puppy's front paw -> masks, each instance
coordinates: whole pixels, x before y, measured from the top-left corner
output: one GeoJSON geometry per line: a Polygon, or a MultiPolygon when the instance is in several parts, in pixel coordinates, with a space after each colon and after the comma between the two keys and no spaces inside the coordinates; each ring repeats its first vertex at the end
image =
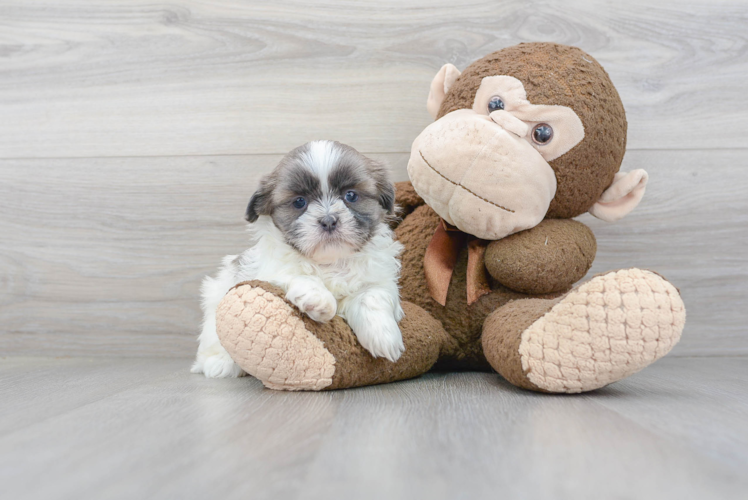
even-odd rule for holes
{"type": "Polygon", "coordinates": [[[322,287],[291,286],[285,297],[316,322],[328,322],[335,316],[337,309],[337,302],[330,291],[322,287]]]}
{"type": "Polygon", "coordinates": [[[360,344],[375,357],[383,357],[393,362],[397,361],[405,350],[401,332],[396,321],[391,317],[385,317],[375,323],[369,323],[360,327],[355,332],[360,344]]]}

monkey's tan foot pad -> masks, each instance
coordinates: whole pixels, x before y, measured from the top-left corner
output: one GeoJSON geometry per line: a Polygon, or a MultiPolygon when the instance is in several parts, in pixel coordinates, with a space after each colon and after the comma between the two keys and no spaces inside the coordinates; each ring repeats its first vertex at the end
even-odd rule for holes
{"type": "Polygon", "coordinates": [[[307,328],[299,310],[285,300],[281,289],[264,282],[254,281],[238,285],[228,292],[219,305],[217,311],[217,332],[221,343],[235,362],[244,370],[261,381],[267,388],[279,390],[320,390],[330,385],[335,371],[335,359],[320,340],[307,328]]]}
{"type": "Polygon", "coordinates": [[[685,324],[685,308],[677,289],[662,277],[652,272],[638,269],[627,269],[600,275],[572,290],[545,314],[522,333],[519,349],[522,368],[527,378],[540,389],[551,392],[574,393],[592,390],[622,379],[642,369],[668,353],[679,340],[685,324]]]}

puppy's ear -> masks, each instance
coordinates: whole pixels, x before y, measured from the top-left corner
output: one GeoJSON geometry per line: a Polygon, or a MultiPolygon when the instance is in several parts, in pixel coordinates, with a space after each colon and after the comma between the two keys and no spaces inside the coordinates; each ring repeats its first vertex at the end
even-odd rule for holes
{"type": "Polygon", "coordinates": [[[391,181],[388,169],[384,164],[372,160],[370,163],[369,168],[370,173],[374,179],[378,195],[378,200],[383,209],[390,215],[393,215],[395,211],[395,189],[394,185],[391,181]]]}
{"type": "Polygon", "coordinates": [[[394,186],[391,182],[387,181],[381,186],[378,185],[379,193],[379,200],[380,204],[386,211],[388,215],[393,215],[395,211],[395,190],[394,186]]]}
{"type": "Polygon", "coordinates": [[[253,223],[257,220],[260,215],[270,215],[272,212],[272,193],[275,186],[274,180],[270,177],[267,177],[262,180],[258,189],[251,197],[245,214],[245,218],[248,222],[253,223]]]}

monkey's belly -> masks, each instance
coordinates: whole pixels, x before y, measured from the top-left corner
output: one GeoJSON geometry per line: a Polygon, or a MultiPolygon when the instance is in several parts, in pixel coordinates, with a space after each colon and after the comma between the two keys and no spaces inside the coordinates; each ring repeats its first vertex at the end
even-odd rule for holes
{"type": "Polygon", "coordinates": [[[488,365],[483,356],[480,340],[484,320],[490,313],[512,300],[529,297],[528,295],[512,291],[497,282],[491,282],[492,292],[482,297],[471,306],[467,305],[466,271],[467,267],[467,251],[463,250],[460,254],[453,273],[445,307],[438,304],[429,294],[423,269],[423,261],[427,247],[439,223],[439,217],[429,206],[421,206],[405,218],[396,231],[397,238],[405,247],[402,257],[402,270],[400,283],[402,300],[414,303],[428,312],[443,325],[446,331],[456,340],[459,347],[457,351],[447,356],[463,368],[487,369],[488,365]]]}

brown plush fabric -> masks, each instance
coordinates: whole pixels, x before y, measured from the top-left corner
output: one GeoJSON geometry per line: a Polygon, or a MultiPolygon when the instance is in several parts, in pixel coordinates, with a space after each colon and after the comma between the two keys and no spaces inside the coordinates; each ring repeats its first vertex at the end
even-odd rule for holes
{"type": "Polygon", "coordinates": [[[486,251],[485,265],[491,275],[502,284],[515,291],[531,294],[553,293],[567,290],[585,275],[592,265],[596,252],[596,241],[593,233],[588,227],[577,221],[565,219],[551,219],[543,221],[536,227],[490,243],[486,251]]]}
{"type": "Polygon", "coordinates": [[[325,390],[385,383],[416,377],[430,370],[444,351],[454,350],[455,342],[444,330],[437,320],[414,304],[406,302],[402,304],[405,315],[400,325],[406,350],[395,364],[383,358],[374,358],[362,348],[346,324],[337,316],[334,320],[340,320],[343,327],[334,330],[322,328],[316,323],[306,325],[323,341],[325,346],[336,359],[336,371],[332,378],[333,382],[325,390]]]}
{"type": "Polygon", "coordinates": [[[402,182],[395,183],[395,202],[399,209],[397,213],[399,217],[403,218],[410,214],[416,208],[424,204],[424,200],[417,194],[410,181],[404,181],[402,182]]]}
{"type": "MultiPolygon", "coordinates": [[[[271,337],[276,334],[281,338],[281,332],[264,326],[271,321],[280,325],[289,323],[286,318],[294,317],[302,320],[305,331],[321,341],[324,347],[334,360],[334,371],[331,380],[320,384],[318,379],[307,377],[301,389],[327,390],[392,382],[415,377],[429,371],[443,353],[456,349],[456,343],[444,330],[437,320],[416,305],[406,302],[402,304],[405,315],[400,324],[406,351],[395,364],[383,358],[374,358],[358,342],[345,321],[337,315],[329,323],[319,323],[312,320],[284,298],[285,294],[282,289],[269,283],[253,280],[238,284],[231,289],[256,289],[273,294],[283,303],[283,311],[269,303],[264,296],[261,304],[249,303],[235,304],[235,300],[241,300],[246,294],[235,295],[230,292],[222,303],[219,325],[219,335],[225,348],[230,351],[242,368],[259,378],[269,387],[290,390],[298,389],[288,384],[288,376],[280,380],[277,372],[283,368],[284,355],[274,355],[279,359],[266,374],[262,372],[263,363],[247,363],[254,353],[260,359],[273,357],[272,350],[281,344],[271,337]],[[264,320],[262,329],[253,329],[258,315],[264,320]],[[251,336],[268,337],[261,342],[251,336]],[[264,351],[258,353],[258,344],[263,344],[264,351]]],[[[297,335],[291,346],[297,346],[292,353],[297,357],[291,365],[301,362],[308,363],[307,358],[300,360],[298,356],[309,354],[309,348],[302,335],[297,335]]],[[[256,293],[251,297],[262,297],[256,293]]]]}
{"type": "Polygon", "coordinates": [[[335,371],[335,359],[324,346],[322,341],[312,335],[304,325],[304,319],[299,310],[284,299],[282,290],[263,282],[254,281],[242,283],[232,288],[218,305],[216,319],[216,331],[221,343],[234,360],[243,370],[261,380],[266,387],[281,390],[320,390],[332,384],[332,377],[335,371]]]}
{"type": "Polygon", "coordinates": [[[224,321],[228,353],[242,357],[267,387],[294,390],[334,389],[395,381],[419,375],[431,369],[496,370],[513,384],[534,391],[575,392],[591,390],[629,375],[666,354],[681,335],[686,315],[677,290],[657,275],[636,269],[609,273],[568,291],[590,268],[596,252],[595,238],[585,225],[568,219],[589,210],[613,180],[625,151],[627,126],[621,101],[607,74],[591,56],[576,48],[549,43],[535,43],[506,48],[471,64],[449,89],[439,112],[440,117],[454,110],[470,108],[483,76],[506,75],[520,79],[531,103],[566,106],[574,110],[584,125],[585,138],[568,152],[550,162],[559,185],[545,220],[533,228],[490,243],[483,255],[485,269],[468,262],[468,245],[457,250],[443,306],[430,296],[424,272],[424,257],[441,219],[416,193],[409,182],[396,184],[396,203],[402,207],[402,221],[396,225],[395,236],[404,246],[400,284],[405,317],[400,324],[406,351],[396,363],[374,358],[360,346],[347,324],[339,316],[326,324],[315,323],[284,300],[281,290],[266,284],[251,284],[264,290],[262,294],[251,290],[241,297],[259,297],[254,304],[230,292],[218,312],[230,311],[239,321],[224,321]],[[487,286],[491,290],[468,306],[468,278],[487,286]],[[274,337],[266,313],[286,329],[274,337]]]}
{"type": "MultiPolygon", "coordinates": [[[[495,281],[490,283],[491,292],[481,297],[472,305],[467,305],[467,286],[468,252],[466,247],[460,252],[452,275],[445,306],[440,305],[430,296],[423,269],[424,255],[433,235],[440,222],[438,215],[429,207],[425,205],[418,208],[400,224],[396,231],[397,239],[404,245],[405,249],[402,255],[401,292],[403,300],[412,302],[427,311],[441,323],[446,331],[458,342],[459,347],[454,354],[446,353],[443,362],[454,367],[474,369],[490,369],[482,351],[480,340],[484,320],[493,311],[512,300],[528,297],[527,295],[514,291],[495,281]]],[[[540,297],[551,298],[558,295],[548,294],[540,297]]]]}
{"type": "Polygon", "coordinates": [[[585,139],[565,154],[549,163],[556,173],[558,188],[548,212],[547,218],[571,218],[587,212],[611,183],[620,166],[625,151],[627,126],[624,109],[619,96],[607,73],[593,57],[578,48],[551,43],[523,43],[491,54],[469,65],[450,89],[443,101],[437,119],[454,110],[471,108],[482,79],[487,76],[500,75],[512,76],[522,81],[530,103],[567,106],[574,110],[582,121],[585,131],[585,139]]]}
{"type": "Polygon", "coordinates": [[[539,318],[551,310],[558,300],[526,299],[512,302],[492,313],[485,321],[482,338],[482,344],[485,355],[492,367],[511,383],[519,387],[537,391],[542,390],[530,381],[522,368],[519,350],[522,333],[539,318]]]}
{"type": "MultiPolygon", "coordinates": [[[[685,308],[676,289],[656,273],[629,268],[600,275],[555,300],[529,299],[512,301],[490,314],[484,321],[481,346],[488,363],[510,382],[522,388],[543,392],[573,393],[596,389],[634,373],[667,354],[679,339],[685,322],[685,308]]],[[[234,287],[219,304],[217,331],[223,345],[242,368],[262,381],[268,388],[282,390],[327,390],[390,382],[418,376],[436,365],[458,367],[454,355],[461,347],[436,319],[414,304],[404,303],[405,317],[400,323],[407,352],[395,363],[373,357],[361,347],[344,321],[338,317],[324,324],[314,322],[285,300],[281,288],[253,280],[234,287]]]]}

